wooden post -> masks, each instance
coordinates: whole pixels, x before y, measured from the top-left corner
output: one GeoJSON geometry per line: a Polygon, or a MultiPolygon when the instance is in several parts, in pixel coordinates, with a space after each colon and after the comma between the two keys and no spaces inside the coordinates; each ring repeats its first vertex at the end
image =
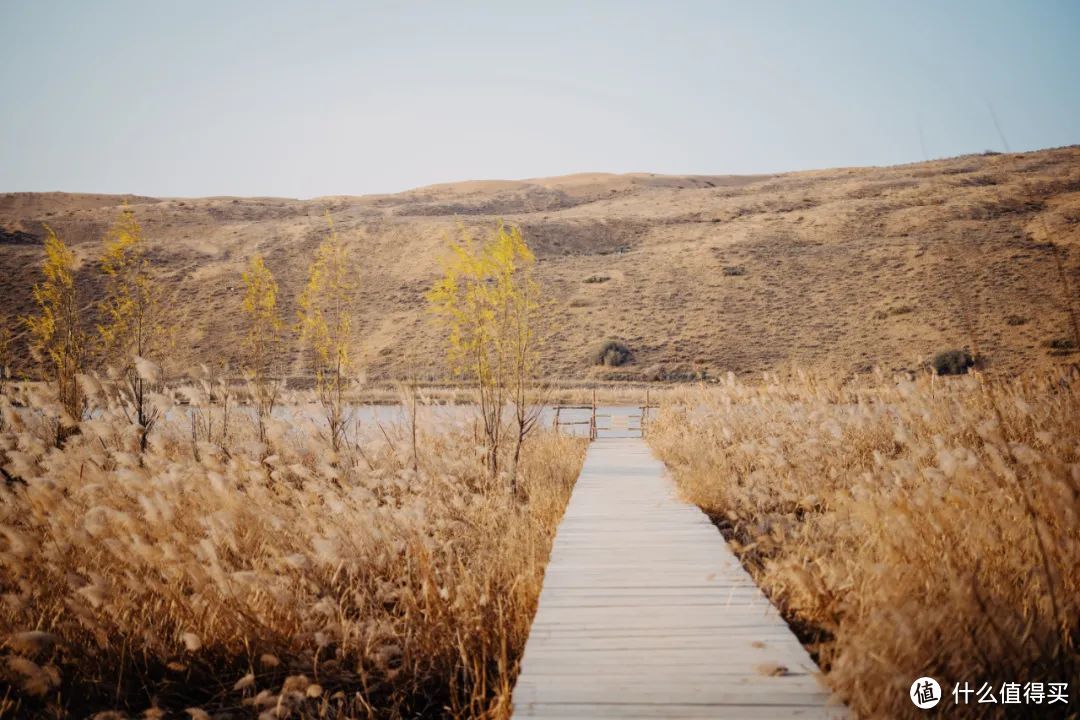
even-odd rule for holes
{"type": "Polygon", "coordinates": [[[556,411],[554,416],[553,425],[553,429],[557,435],[559,431],[559,424],[561,408],[561,405],[556,405],[556,411]]]}
{"type": "Polygon", "coordinates": [[[590,427],[590,439],[595,440],[597,436],[596,419],[597,410],[596,401],[596,389],[592,388],[592,409],[590,427]]]}
{"type": "Polygon", "coordinates": [[[410,383],[411,393],[411,403],[410,420],[412,445],[413,465],[414,473],[418,471],[418,455],[417,432],[417,390],[415,380],[410,383]]]}
{"type": "Polygon", "coordinates": [[[643,409],[640,426],[641,426],[641,436],[644,438],[646,434],[646,427],[648,420],[649,411],[651,407],[650,396],[650,389],[647,385],[646,390],[645,406],[643,409]]]}

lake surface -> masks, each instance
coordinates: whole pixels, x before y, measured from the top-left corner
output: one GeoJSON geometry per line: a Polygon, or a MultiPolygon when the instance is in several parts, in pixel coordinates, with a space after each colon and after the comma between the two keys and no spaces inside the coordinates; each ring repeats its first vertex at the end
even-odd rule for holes
{"type": "MultiPolygon", "coordinates": [[[[611,438],[640,437],[641,410],[640,406],[622,405],[603,405],[596,408],[598,437],[611,438]]],[[[442,427],[449,428],[468,426],[478,419],[478,406],[465,404],[434,404],[417,406],[418,421],[427,429],[442,427]]],[[[358,404],[349,407],[350,428],[353,423],[359,423],[362,431],[366,426],[377,431],[379,424],[385,428],[409,422],[406,406],[398,404],[358,404]]],[[[580,436],[588,436],[591,408],[558,409],[554,406],[544,406],[537,427],[548,429],[553,427],[558,416],[560,432],[580,436]]],[[[326,422],[322,407],[316,403],[278,406],[274,409],[273,416],[290,424],[324,426],[326,422]]],[[[182,405],[171,408],[161,421],[184,429],[188,427],[194,408],[182,405]]],[[[249,405],[230,405],[230,414],[254,419],[254,409],[249,405]]],[[[32,415],[39,414],[34,408],[22,407],[15,410],[21,414],[32,415]]],[[[219,418],[220,406],[213,406],[214,416],[219,418]]],[[[652,407],[650,416],[655,417],[657,409],[652,407]]],[[[100,411],[91,412],[91,417],[99,416],[100,411]]]]}
{"type": "MultiPolygon", "coordinates": [[[[641,408],[636,406],[606,405],[597,407],[598,437],[639,437],[641,408]]],[[[458,427],[470,424],[478,417],[478,408],[474,405],[422,405],[417,408],[418,421],[426,427],[458,427]]],[[[399,404],[387,404],[371,405],[365,404],[350,407],[351,418],[362,425],[391,425],[408,422],[407,408],[399,404]]],[[[562,408],[558,414],[560,432],[588,437],[591,409],[570,409],[562,408]]],[[[313,404],[280,407],[275,409],[274,416],[283,420],[320,423],[324,422],[321,405],[313,404]]],[[[556,407],[548,406],[541,411],[538,427],[552,428],[556,418],[556,407]]],[[[656,413],[655,407],[651,412],[656,413]]]]}

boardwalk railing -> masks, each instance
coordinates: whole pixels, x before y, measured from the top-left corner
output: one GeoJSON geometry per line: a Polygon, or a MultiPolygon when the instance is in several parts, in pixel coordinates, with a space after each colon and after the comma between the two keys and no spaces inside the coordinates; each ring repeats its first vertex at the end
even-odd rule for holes
{"type": "Polygon", "coordinates": [[[649,410],[658,407],[651,404],[649,391],[646,390],[645,405],[634,406],[640,413],[624,413],[600,412],[597,404],[596,391],[593,389],[591,405],[556,405],[552,425],[557,433],[563,428],[578,426],[588,426],[588,433],[590,440],[596,440],[601,432],[637,433],[636,437],[645,438],[649,415],[649,410]],[[588,419],[582,419],[576,411],[588,411],[588,419]],[[570,411],[572,419],[563,416],[563,411],[570,411]]]}

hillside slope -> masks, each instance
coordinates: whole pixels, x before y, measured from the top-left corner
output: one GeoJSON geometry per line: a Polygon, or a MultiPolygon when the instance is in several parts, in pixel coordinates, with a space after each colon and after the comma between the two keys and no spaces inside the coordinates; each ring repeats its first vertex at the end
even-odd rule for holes
{"type": "MultiPolygon", "coordinates": [[[[962,308],[969,307],[976,341],[990,366],[1008,371],[1078,358],[1046,343],[1071,336],[1059,274],[1047,233],[1059,244],[1073,289],[1080,288],[1080,146],[1020,154],[972,156],[886,168],[850,168],[760,176],[578,175],[547,179],[442,184],[393,195],[312,199],[242,198],[169,199],[53,193],[0,194],[0,298],[9,327],[28,310],[41,256],[42,223],[51,225],[77,252],[91,299],[101,236],[126,200],[143,224],[168,287],[179,330],[178,362],[235,361],[240,330],[241,270],[251,252],[261,251],[279,281],[285,313],[291,318],[311,254],[326,230],[325,211],[354,248],[363,289],[356,342],[370,378],[383,379],[417,371],[434,377],[443,374],[442,341],[424,310],[424,293],[436,276],[445,239],[457,224],[492,227],[499,218],[520,225],[538,256],[540,279],[557,306],[544,356],[547,373],[565,378],[596,375],[588,350],[601,337],[625,339],[635,355],[622,376],[649,378],[756,371],[796,364],[842,373],[917,367],[936,351],[970,344],[962,308]]],[[[295,348],[285,360],[293,372],[302,372],[295,348]]]]}

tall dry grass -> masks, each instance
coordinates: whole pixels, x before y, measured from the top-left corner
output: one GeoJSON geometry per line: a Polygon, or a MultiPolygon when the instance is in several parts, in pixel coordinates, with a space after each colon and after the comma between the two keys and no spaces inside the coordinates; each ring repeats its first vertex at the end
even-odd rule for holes
{"type": "Polygon", "coordinates": [[[650,428],[650,439],[688,498],[704,508],[732,541],[741,559],[816,654],[830,684],[861,717],[903,717],[921,714],[907,698],[913,680],[928,674],[942,682],[950,715],[975,717],[1067,714],[1074,711],[1080,676],[1080,384],[1075,374],[992,383],[978,375],[943,382],[927,376],[846,386],[804,375],[783,382],[771,375],[760,385],[741,384],[730,377],[721,387],[692,391],[664,409],[650,428]],[[952,684],[991,682],[999,693],[1003,682],[1070,682],[1071,706],[952,705],[952,684]]]}
{"type": "Polygon", "coordinates": [[[554,531],[583,458],[584,441],[540,433],[526,444],[520,469],[524,497],[510,495],[484,471],[483,448],[467,428],[418,427],[415,457],[410,427],[353,428],[339,453],[319,426],[299,418],[269,421],[266,444],[259,443],[253,416],[233,408],[229,428],[210,384],[185,389],[194,405],[178,407],[162,395],[153,399],[166,419],[140,455],[138,434],[107,387],[84,377],[88,393],[100,409],[60,451],[50,447],[47,415],[56,402],[40,387],[35,397],[3,397],[0,461],[13,479],[0,486],[0,716],[82,716],[108,708],[129,713],[229,713],[231,717],[333,717],[500,716],[506,713],[518,657],[527,637],[554,531]]]}

